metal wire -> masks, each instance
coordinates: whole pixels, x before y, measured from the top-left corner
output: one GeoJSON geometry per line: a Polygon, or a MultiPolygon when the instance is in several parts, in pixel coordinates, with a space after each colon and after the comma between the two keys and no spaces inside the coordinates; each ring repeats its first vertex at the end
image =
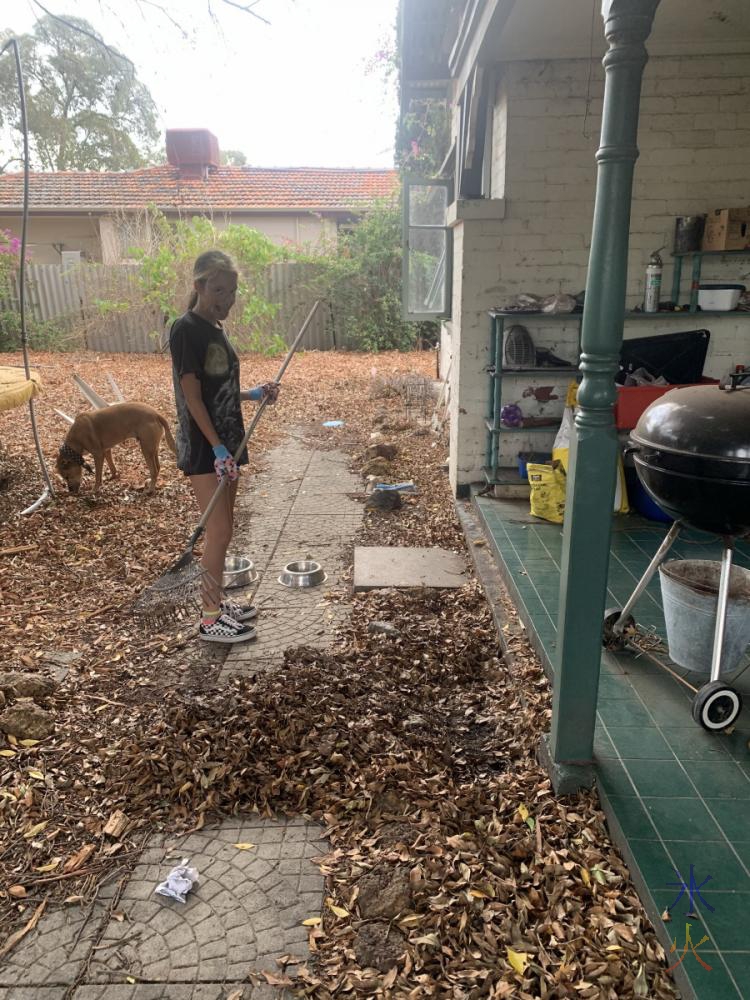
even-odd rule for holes
{"type": "MultiPolygon", "coordinates": [[[[29,140],[24,81],[19,46],[16,38],[10,38],[0,51],[0,57],[9,49],[13,50],[18,86],[21,128],[23,137],[23,159],[24,165],[22,223],[19,274],[19,303],[21,334],[21,343],[26,379],[31,381],[31,373],[28,354],[28,335],[26,327],[26,259],[29,206],[29,175],[30,171],[29,152],[29,140]]],[[[36,419],[34,401],[32,397],[29,401],[29,410],[32,430],[36,451],[46,488],[38,500],[21,513],[28,514],[33,512],[48,498],[56,493],[49,473],[41,446],[36,419]]]]}

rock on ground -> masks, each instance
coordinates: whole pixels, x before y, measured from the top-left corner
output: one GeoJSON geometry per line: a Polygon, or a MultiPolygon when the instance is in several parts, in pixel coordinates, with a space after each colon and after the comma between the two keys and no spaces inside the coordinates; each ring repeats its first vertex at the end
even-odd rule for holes
{"type": "Polygon", "coordinates": [[[58,684],[50,678],[37,674],[31,674],[14,671],[0,673],[0,688],[6,696],[21,698],[46,698],[57,690],[58,684]]]}
{"type": "Polygon", "coordinates": [[[365,477],[369,475],[382,475],[386,474],[389,468],[389,464],[388,460],[382,457],[379,457],[371,459],[364,464],[361,470],[361,474],[365,477]]]}
{"type": "Polygon", "coordinates": [[[368,446],[366,450],[366,458],[371,459],[382,457],[389,461],[393,460],[396,456],[398,452],[398,448],[395,444],[387,442],[377,442],[368,446]]]}
{"type": "Polygon", "coordinates": [[[52,734],[55,727],[54,716],[38,706],[30,699],[24,698],[19,700],[0,714],[0,730],[19,739],[43,739],[52,734]]]}
{"type": "Polygon", "coordinates": [[[402,506],[402,500],[398,491],[392,490],[379,490],[375,489],[367,498],[365,502],[365,508],[369,509],[389,511],[400,509],[402,506]]]}

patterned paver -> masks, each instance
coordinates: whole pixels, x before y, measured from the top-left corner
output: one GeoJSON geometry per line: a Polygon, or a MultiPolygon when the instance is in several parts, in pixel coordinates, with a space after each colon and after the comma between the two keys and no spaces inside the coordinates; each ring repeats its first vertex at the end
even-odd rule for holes
{"type": "Polygon", "coordinates": [[[283,662],[284,650],[301,645],[327,649],[334,643],[338,629],[348,618],[348,610],[340,605],[326,603],[321,606],[306,607],[262,608],[258,620],[258,637],[254,642],[234,647],[224,666],[221,676],[243,675],[248,676],[268,669],[283,662]]]}
{"type": "MultiPolygon", "coordinates": [[[[0,969],[0,986],[13,987],[19,992],[21,988],[30,987],[29,997],[44,997],[40,987],[51,986],[68,986],[74,983],[82,971],[91,946],[98,932],[106,911],[104,905],[96,905],[91,912],[76,906],[71,906],[46,913],[35,928],[11,953],[0,969]]],[[[56,997],[54,992],[50,994],[50,1000],[56,997]]]]}
{"type": "Polygon", "coordinates": [[[280,995],[269,987],[259,987],[216,984],[191,984],[181,985],[149,984],[121,985],[107,984],[79,987],[74,993],[73,1000],[226,1000],[230,997],[234,1000],[278,1000],[280,995]]]}
{"type": "Polygon", "coordinates": [[[19,986],[15,987],[0,987],[0,1000],[65,1000],[68,989],[66,986],[50,987],[38,987],[19,986]]]}
{"type": "Polygon", "coordinates": [[[321,911],[323,877],[310,859],[326,852],[319,827],[294,818],[285,822],[251,818],[227,822],[175,840],[161,836],[153,839],[143,854],[117,904],[120,917],[109,922],[91,958],[88,983],[121,983],[129,976],[152,983],[242,983],[251,972],[278,971],[276,959],[285,954],[307,957],[307,931],[301,921],[321,911]],[[199,870],[200,881],[185,905],[154,894],[154,888],[183,857],[199,870]],[[255,845],[249,849],[236,848],[237,843],[255,845]]]}

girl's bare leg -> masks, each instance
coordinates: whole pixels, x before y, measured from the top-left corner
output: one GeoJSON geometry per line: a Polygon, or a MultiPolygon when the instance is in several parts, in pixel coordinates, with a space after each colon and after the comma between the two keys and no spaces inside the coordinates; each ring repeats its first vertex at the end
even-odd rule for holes
{"type": "MultiPolygon", "coordinates": [[[[202,564],[205,571],[202,578],[201,591],[203,611],[216,613],[220,606],[222,598],[222,583],[226,553],[232,538],[234,500],[237,490],[238,480],[226,486],[207,523],[202,564]]],[[[209,474],[190,476],[191,482],[201,513],[205,512],[218,484],[215,474],[209,474]]]]}

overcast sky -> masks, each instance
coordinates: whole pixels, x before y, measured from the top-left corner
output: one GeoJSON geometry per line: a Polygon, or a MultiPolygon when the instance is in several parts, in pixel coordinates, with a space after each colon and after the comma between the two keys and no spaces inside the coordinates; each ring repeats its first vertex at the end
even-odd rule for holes
{"type": "MultiPolygon", "coordinates": [[[[163,4],[187,27],[191,37],[186,41],[155,8],[132,0],[45,0],[45,6],[54,12],[86,18],[106,39],[134,61],[140,79],[149,87],[165,127],[209,127],[217,136],[222,149],[241,149],[252,166],[295,166],[390,167],[393,163],[393,144],[397,106],[394,87],[387,88],[381,72],[366,70],[376,53],[393,37],[398,0],[259,0],[254,9],[272,23],[266,24],[217,0],[163,0],[163,4]],[[207,12],[208,2],[220,19],[220,29],[214,27],[207,12]]],[[[29,31],[39,10],[27,0],[2,5],[1,24],[18,32],[29,31]]]]}

